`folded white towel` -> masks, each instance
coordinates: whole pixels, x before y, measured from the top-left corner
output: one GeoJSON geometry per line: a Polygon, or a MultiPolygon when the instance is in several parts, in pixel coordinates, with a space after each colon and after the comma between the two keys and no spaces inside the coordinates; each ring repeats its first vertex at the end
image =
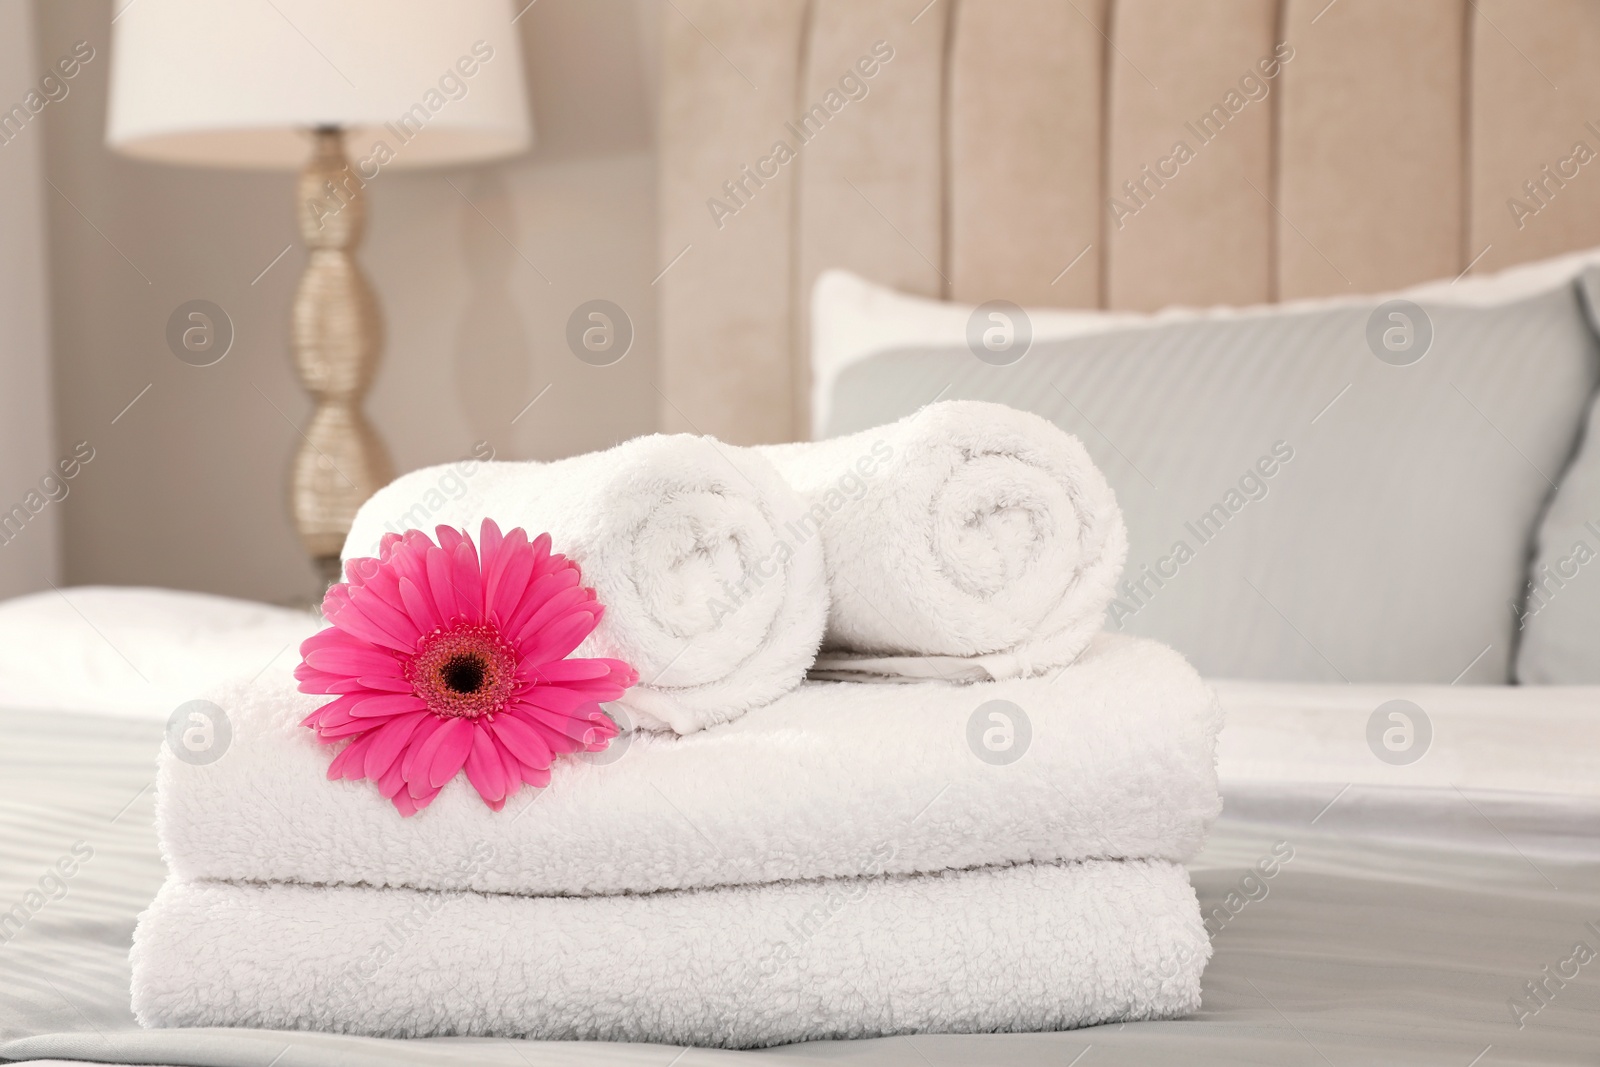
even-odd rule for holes
{"type": "Polygon", "coordinates": [[[1150,862],[1096,862],[1079,865],[1035,865],[904,878],[877,877],[631,896],[563,898],[424,893],[409,890],[169,882],[138,922],[132,953],[132,1008],[144,1026],[228,1026],[335,1031],[395,1037],[462,1035],[637,1041],[731,1047],[922,1032],[1035,1031],[1184,1015],[1200,1006],[1199,977],[1211,950],[1194,893],[1181,866],[1150,862]]]}
{"type": "Polygon", "coordinates": [[[759,455],[702,437],[655,435],[631,440],[608,450],[554,462],[470,462],[420,469],[397,479],[362,505],[344,547],[343,557],[376,556],[384,533],[452,525],[475,535],[484,516],[508,530],[523,526],[531,537],[549,531],[556,549],[578,562],[607,612],[578,655],[621,658],[637,670],[642,681],[619,702],[643,725],[685,733],[726,721],[795,687],[813,662],[827,613],[820,544],[795,541],[785,530],[803,511],[798,498],[759,455]]]}
{"type": "Polygon", "coordinates": [[[1112,858],[1188,859],[1197,852],[1220,806],[1213,763],[1220,716],[1213,694],[1178,653],[1145,639],[1103,633],[1073,668],[1049,677],[963,686],[935,681],[897,686],[814,682],[730,724],[688,736],[626,734],[597,756],[557,760],[548,789],[514,796],[501,813],[489,810],[463,778],[448,784],[428,809],[404,820],[369,782],[325,780],[332,753],[296,723],[326,698],[298,693],[286,668],[211,694],[231,725],[231,745],[216,762],[196,766],[163,749],[157,776],[157,828],[171,872],[183,879],[363,884],[537,894],[607,893],[859,875],[884,840],[897,846],[884,872],[905,873],[1022,862],[1112,858]],[[473,862],[485,846],[495,851],[492,865],[473,862]]]}
{"type": "Polygon", "coordinates": [[[1111,489],[1078,440],[1037,415],[988,402],[937,402],[894,424],[820,442],[761,448],[809,506],[804,528],[820,532],[825,548],[831,606],[820,670],[965,680],[1025,676],[1072,662],[1099,629],[1127,553],[1125,525],[1111,489]]]}

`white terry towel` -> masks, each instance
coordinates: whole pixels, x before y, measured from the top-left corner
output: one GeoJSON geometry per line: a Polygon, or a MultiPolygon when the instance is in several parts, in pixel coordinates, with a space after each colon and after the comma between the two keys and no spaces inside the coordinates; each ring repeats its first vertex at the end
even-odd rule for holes
{"type": "Polygon", "coordinates": [[[1039,416],[990,402],[956,401],[931,404],[897,423],[830,440],[760,448],[805,500],[807,530],[821,529],[832,600],[820,671],[971,680],[1025,676],[1069,664],[1099,629],[1127,554],[1127,536],[1113,492],[1078,440],[1039,416]]]}
{"type": "Polygon", "coordinates": [[[218,761],[195,766],[162,749],[157,781],[157,827],[164,857],[177,878],[385,885],[532,894],[595,894],[859,875],[877,844],[895,842],[890,874],[1026,862],[1110,858],[1188,859],[1198,851],[1219,808],[1214,758],[1221,718],[1213,693],[1178,653],[1146,639],[1103,633],[1078,663],[1058,676],[973,685],[814,682],[734,722],[692,735],[624,734],[605,753],[556,760],[548,789],[515,794],[500,813],[489,810],[462,777],[447,785],[428,809],[404,820],[368,781],[326,781],[332,752],[296,723],[327,697],[298,693],[284,668],[209,695],[228,717],[232,742],[218,761]],[[492,865],[473,862],[485,846],[495,850],[492,865]]]}
{"type": "Polygon", "coordinates": [[[902,878],[881,877],[630,896],[563,898],[424,893],[391,889],[169,882],[138,922],[132,953],[132,1008],[143,1026],[226,1026],[333,1031],[392,1037],[471,1035],[749,1047],[805,1040],[929,1032],[1037,1031],[1184,1015],[1200,1006],[1200,975],[1211,950],[1186,872],[1175,864],[1130,861],[1006,868],[902,878]]]}
{"type": "Polygon", "coordinates": [[[451,525],[475,535],[483,517],[493,518],[504,531],[523,526],[531,537],[550,532],[554,550],[575,559],[606,610],[600,625],[576,655],[621,658],[639,671],[640,683],[619,701],[643,726],[685,733],[727,721],[796,687],[813,660],[826,619],[826,591],[819,543],[795,543],[785,532],[803,507],[769,464],[753,452],[692,435],[651,435],[598,452],[553,462],[475,462],[426,468],[399,477],[361,506],[345,544],[343,558],[376,556],[384,533],[451,525]]]}

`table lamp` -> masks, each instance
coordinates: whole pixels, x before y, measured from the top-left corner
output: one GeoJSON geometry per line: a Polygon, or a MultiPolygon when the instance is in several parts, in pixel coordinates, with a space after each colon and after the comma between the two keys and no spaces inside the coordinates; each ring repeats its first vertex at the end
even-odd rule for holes
{"type": "Polygon", "coordinates": [[[328,581],[338,580],[341,547],[359,505],[394,475],[386,449],[360,409],[383,344],[377,301],[353,256],[366,218],[366,186],[390,169],[487,161],[524,152],[532,142],[515,16],[505,0],[133,0],[113,22],[107,141],[114,149],[133,157],[167,163],[242,168],[300,168],[295,207],[309,258],[292,307],[291,347],[301,380],[316,405],[291,469],[289,508],[302,542],[328,581]]]}

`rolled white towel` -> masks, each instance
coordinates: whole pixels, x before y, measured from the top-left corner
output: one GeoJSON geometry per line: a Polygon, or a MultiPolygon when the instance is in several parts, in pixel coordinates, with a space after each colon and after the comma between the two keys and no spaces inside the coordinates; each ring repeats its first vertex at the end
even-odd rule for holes
{"type": "Polygon", "coordinates": [[[393,1037],[468,1035],[751,1047],[806,1040],[930,1032],[1048,1031],[1109,1022],[1175,1017],[1200,1007],[1200,976],[1211,949],[1186,872],[1175,863],[1110,861],[1065,865],[1027,865],[910,877],[874,877],[607,897],[529,897],[349,887],[169,882],[138,922],[132,952],[132,1006],[141,1025],[319,1030],[393,1037]]]}
{"type": "Polygon", "coordinates": [[[759,448],[806,501],[805,530],[819,530],[824,544],[831,604],[824,650],[815,667],[831,674],[946,678],[950,680],[1002,679],[1033,674],[1073,662],[1100,627],[1127,554],[1127,535],[1113,491],[1078,440],[1039,416],[990,402],[956,401],[931,404],[897,423],[830,440],[759,448]]]}
{"type": "Polygon", "coordinates": [[[170,743],[159,754],[156,823],[163,856],[174,875],[185,880],[295,881],[533,894],[624,893],[860,875],[886,840],[896,851],[876,868],[890,874],[1091,858],[1151,858],[1182,862],[1197,854],[1219,809],[1214,752],[1222,720],[1213,692],[1178,653],[1147,639],[1102,633],[1073,668],[1059,675],[971,685],[931,681],[905,685],[812,682],[730,724],[689,736],[623,735],[604,752],[556,760],[548,789],[516,795],[497,813],[461,778],[416,816],[405,820],[369,781],[326,780],[332,753],[298,723],[329,697],[300,693],[284,666],[208,694],[230,723],[228,747],[215,762],[196,763],[170,743]],[[473,862],[484,847],[494,850],[492,865],[473,862]]]}
{"type": "Polygon", "coordinates": [[[685,733],[727,721],[796,687],[811,664],[825,623],[826,595],[820,543],[797,543],[784,532],[804,508],[767,461],[753,452],[691,435],[656,435],[633,439],[608,450],[553,462],[467,462],[424,468],[398,478],[361,506],[344,547],[343,559],[377,555],[383,534],[448,525],[476,532],[482,517],[492,518],[505,530],[522,526],[530,536],[550,532],[554,549],[575,560],[606,610],[599,626],[576,655],[621,658],[638,671],[641,682],[619,701],[642,726],[685,733]]]}

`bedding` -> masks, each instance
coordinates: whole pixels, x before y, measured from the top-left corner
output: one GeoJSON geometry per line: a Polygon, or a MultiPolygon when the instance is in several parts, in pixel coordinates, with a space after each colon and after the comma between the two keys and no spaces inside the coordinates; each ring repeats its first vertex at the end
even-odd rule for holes
{"type": "Polygon", "coordinates": [[[930,1035],[799,1045],[739,1053],[597,1043],[562,1044],[478,1039],[387,1040],[307,1032],[228,1029],[140,1030],[130,1013],[128,953],[134,920],[165,880],[153,832],[152,757],[164,734],[161,718],[0,710],[0,902],[26,919],[4,927],[0,950],[0,1058],[192,1064],[509,1064],[540,1062],[682,1065],[782,1059],[867,1064],[1083,1062],[1212,1064],[1405,1062],[1463,1067],[1482,1054],[1481,1063],[1583,1063],[1600,1045],[1600,986],[1588,973],[1556,983],[1580,941],[1600,950],[1600,804],[1531,777],[1546,755],[1581,776],[1600,747],[1600,718],[1579,713],[1600,703],[1600,690],[1449,687],[1407,692],[1427,709],[1436,727],[1429,753],[1409,766],[1382,765],[1383,783],[1349,782],[1366,741],[1346,737],[1334,763],[1299,764],[1345,730],[1360,701],[1345,702],[1343,686],[1224,684],[1218,687],[1226,714],[1219,769],[1226,806],[1203,852],[1188,864],[1215,954],[1203,977],[1201,1009],[1188,1019],[1026,1035],[930,1035]],[[1461,771],[1450,786],[1409,784],[1405,777],[1452,753],[1461,771]],[[1275,705],[1288,712],[1272,734],[1260,730],[1275,705]],[[1493,777],[1500,765],[1524,768],[1525,779],[1493,777]]]}
{"type": "Polygon", "coordinates": [[[322,625],[315,612],[214,595],[167,589],[128,587],[83,586],[47,591],[0,602],[0,706],[164,718],[199,691],[231,678],[256,675],[274,663],[296,663],[295,649],[322,625]]]}
{"type": "MultiPolygon", "coordinates": [[[[1573,451],[1600,372],[1600,347],[1572,276],[1541,289],[1497,301],[1418,293],[1407,311],[1380,297],[1225,313],[1176,313],[1101,322],[1093,334],[1033,342],[1020,359],[1001,366],[978,358],[966,343],[924,344],[866,354],[840,369],[832,383],[827,435],[853,434],[903,418],[934,398],[997,401],[1042,415],[1080,438],[1112,485],[1130,533],[1129,562],[1105,617],[1108,629],[1154,637],[1184,652],[1204,675],[1349,682],[1509,682],[1531,535],[1573,451]],[[1390,353],[1383,337],[1414,347],[1390,353]]],[[[830,314],[825,290],[818,289],[817,318],[830,314]]]]}

